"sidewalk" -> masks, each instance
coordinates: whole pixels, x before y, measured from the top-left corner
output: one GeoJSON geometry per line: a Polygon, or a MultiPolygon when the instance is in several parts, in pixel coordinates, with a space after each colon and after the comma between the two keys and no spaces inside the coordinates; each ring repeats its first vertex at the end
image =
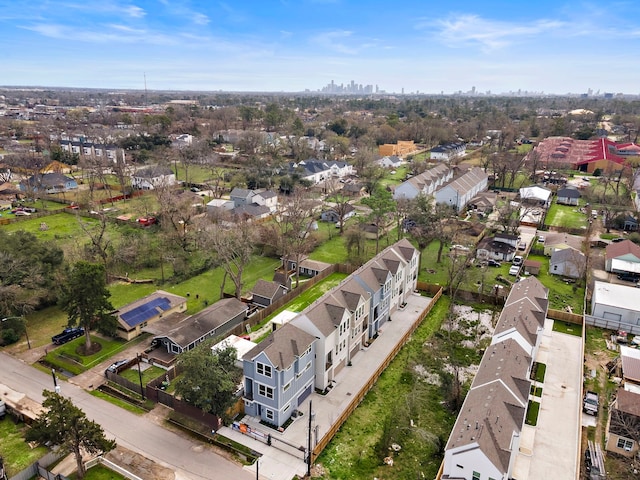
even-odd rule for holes
{"type": "MultiPolygon", "coordinates": [[[[354,397],[367,383],[371,377],[406,333],[418,319],[432,299],[415,294],[408,298],[406,307],[393,313],[391,322],[384,324],[381,335],[366,349],[362,349],[352,360],[352,366],[344,368],[336,378],[336,383],[329,393],[324,396],[313,392],[299,409],[304,415],[299,417],[282,433],[276,432],[259,423],[257,419],[246,416],[241,421],[258,430],[270,433],[274,439],[273,445],[279,445],[277,439],[281,438],[291,444],[305,448],[308,443],[309,406],[311,402],[315,418],[312,423],[312,429],[317,432],[319,438],[313,440],[313,446],[328,432],[348,406],[354,397]]],[[[259,472],[260,479],[289,480],[295,475],[304,476],[307,470],[303,452],[288,448],[292,452],[286,452],[274,446],[268,446],[263,442],[255,440],[228,427],[224,427],[218,432],[263,454],[260,461],[259,472]]],[[[257,468],[253,465],[244,468],[255,473],[257,468]]]]}

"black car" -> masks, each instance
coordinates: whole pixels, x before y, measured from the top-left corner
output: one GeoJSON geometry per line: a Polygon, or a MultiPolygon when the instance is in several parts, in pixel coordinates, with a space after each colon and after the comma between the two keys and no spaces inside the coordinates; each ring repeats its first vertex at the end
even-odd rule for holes
{"type": "Polygon", "coordinates": [[[84,335],[84,327],[74,327],[72,328],[67,328],[63,330],[60,334],[54,335],[51,339],[53,344],[57,345],[61,345],[81,336],[84,335]]]}
{"type": "Polygon", "coordinates": [[[637,275],[630,273],[621,273],[623,274],[618,274],[617,277],[619,280],[631,282],[638,283],[639,279],[637,275]]]}
{"type": "Polygon", "coordinates": [[[500,267],[501,265],[501,263],[495,260],[488,260],[487,265],[493,267],[500,267]]]}

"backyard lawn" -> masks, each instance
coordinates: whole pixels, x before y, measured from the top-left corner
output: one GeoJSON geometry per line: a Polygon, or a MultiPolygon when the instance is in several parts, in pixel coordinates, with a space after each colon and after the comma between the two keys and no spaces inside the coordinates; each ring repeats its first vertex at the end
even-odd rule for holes
{"type": "Polygon", "coordinates": [[[570,228],[582,228],[586,230],[587,224],[587,220],[586,215],[578,211],[578,207],[553,203],[548,210],[545,221],[545,225],[550,226],[570,228]]]}
{"type": "Polygon", "coordinates": [[[3,457],[7,476],[10,478],[18,473],[45,455],[48,451],[47,447],[39,446],[33,448],[25,441],[24,437],[25,431],[28,427],[23,423],[16,423],[7,417],[6,419],[0,422],[0,456],[3,457]]]}
{"type": "Polygon", "coordinates": [[[549,308],[563,310],[570,305],[572,313],[583,314],[583,304],[585,292],[584,287],[580,286],[576,283],[569,283],[562,280],[563,277],[549,274],[549,258],[544,256],[529,255],[528,259],[541,262],[541,266],[540,273],[536,276],[544,286],[549,289],[549,308]]]}

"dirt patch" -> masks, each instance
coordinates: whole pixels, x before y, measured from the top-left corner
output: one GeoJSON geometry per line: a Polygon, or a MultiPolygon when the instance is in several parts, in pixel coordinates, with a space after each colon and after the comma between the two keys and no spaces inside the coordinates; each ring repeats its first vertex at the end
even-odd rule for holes
{"type": "Polygon", "coordinates": [[[108,453],[105,458],[139,477],[145,480],[175,480],[175,475],[174,471],[166,467],[164,467],[141,455],[125,448],[121,446],[117,446],[114,450],[108,453]]]}

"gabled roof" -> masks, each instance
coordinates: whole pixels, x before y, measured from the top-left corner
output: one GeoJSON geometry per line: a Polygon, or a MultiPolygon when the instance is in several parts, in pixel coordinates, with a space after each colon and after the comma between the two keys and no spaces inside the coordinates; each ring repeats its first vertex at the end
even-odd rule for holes
{"type": "Polygon", "coordinates": [[[572,235],[565,233],[547,233],[545,236],[545,241],[544,243],[545,247],[552,247],[558,245],[567,245],[578,250],[581,249],[584,238],[580,236],[572,235]]]}
{"type": "Polygon", "coordinates": [[[476,187],[481,183],[487,181],[488,177],[484,171],[480,168],[474,167],[461,176],[454,179],[447,184],[442,186],[439,191],[449,187],[462,196],[476,187]]]}
{"type": "Polygon", "coordinates": [[[640,417],[640,395],[629,391],[627,391],[623,388],[619,388],[617,391],[616,404],[616,409],[625,413],[640,417]]]}
{"type": "Polygon", "coordinates": [[[259,296],[270,299],[273,299],[278,292],[282,287],[280,283],[273,281],[266,281],[262,279],[259,279],[254,286],[252,290],[252,293],[259,296]]]}
{"type": "Polygon", "coordinates": [[[640,383],[640,350],[622,345],[620,345],[620,355],[622,363],[622,368],[623,378],[632,382],[640,383]]]}
{"type": "Polygon", "coordinates": [[[256,193],[252,190],[235,187],[230,193],[230,197],[239,197],[244,198],[251,197],[256,193]]]}
{"type": "Polygon", "coordinates": [[[268,206],[261,205],[251,204],[249,205],[241,205],[232,209],[231,212],[234,215],[239,216],[258,217],[272,213],[268,206]]]}
{"type": "Polygon", "coordinates": [[[569,248],[554,251],[551,256],[550,261],[552,263],[573,262],[577,268],[583,268],[586,262],[586,256],[581,252],[573,248],[569,247],[569,248]]]}
{"type": "Polygon", "coordinates": [[[138,178],[143,178],[150,179],[159,177],[164,176],[172,175],[173,171],[169,167],[156,165],[157,166],[151,166],[137,171],[131,176],[138,178]]]}
{"type": "Polygon", "coordinates": [[[67,182],[71,182],[76,181],[72,178],[67,176],[60,173],[48,173],[44,174],[39,174],[33,175],[26,180],[21,183],[36,186],[55,187],[66,184],[67,182]]]}
{"type": "Polygon", "coordinates": [[[545,188],[539,186],[535,186],[524,187],[520,188],[519,192],[522,200],[537,200],[546,202],[551,197],[552,193],[551,191],[545,188]]]}
{"type": "Polygon", "coordinates": [[[557,197],[576,198],[580,198],[581,194],[577,189],[573,188],[562,188],[557,191],[557,197]]]}
{"type": "Polygon", "coordinates": [[[607,246],[605,251],[605,255],[607,259],[616,258],[624,255],[631,254],[640,259],[640,246],[639,246],[630,240],[626,239],[616,243],[612,243],[607,246]]]}
{"type": "Polygon", "coordinates": [[[171,294],[163,290],[159,290],[153,293],[126,305],[116,310],[116,314],[120,323],[128,329],[131,329],[144,322],[156,316],[181,304],[186,303],[187,299],[183,297],[171,294]]]}
{"type": "Polygon", "coordinates": [[[286,323],[280,328],[275,331],[246,354],[244,355],[243,360],[253,361],[260,353],[264,353],[277,370],[285,370],[291,366],[297,357],[303,354],[316,339],[316,338],[290,323],[286,323]]]}

